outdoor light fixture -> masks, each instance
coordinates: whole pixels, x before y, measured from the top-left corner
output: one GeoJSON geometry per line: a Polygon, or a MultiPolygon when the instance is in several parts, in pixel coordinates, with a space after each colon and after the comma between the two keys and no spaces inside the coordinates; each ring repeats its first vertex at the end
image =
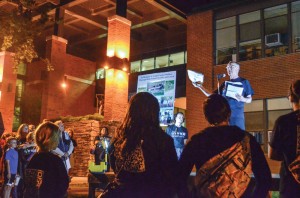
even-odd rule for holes
{"type": "Polygon", "coordinates": [[[67,85],[64,81],[61,85],[62,88],[66,88],[67,86],[67,85]]]}
{"type": "Polygon", "coordinates": [[[61,82],[61,87],[65,89],[67,86],[67,82],[66,84],[67,80],[67,76],[64,76],[64,79],[62,83],[61,82]]]}

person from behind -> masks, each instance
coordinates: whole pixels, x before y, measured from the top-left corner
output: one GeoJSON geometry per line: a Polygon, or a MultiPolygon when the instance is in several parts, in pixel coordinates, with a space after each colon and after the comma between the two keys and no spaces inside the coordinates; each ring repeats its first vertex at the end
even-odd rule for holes
{"type": "Polygon", "coordinates": [[[18,153],[16,150],[17,144],[17,140],[15,137],[11,137],[7,139],[8,148],[4,155],[5,164],[4,171],[4,185],[3,196],[4,198],[8,198],[10,197],[10,193],[12,196],[12,198],[17,198],[17,186],[14,185],[15,179],[17,174],[18,160],[18,153]],[[11,192],[12,188],[13,189],[12,194],[11,192]]]}
{"type": "MultiPolygon", "coordinates": [[[[198,177],[207,165],[216,165],[205,163],[219,156],[228,156],[223,153],[231,150],[236,152],[234,145],[242,145],[243,149],[241,153],[246,156],[241,163],[242,167],[238,170],[242,170],[243,176],[245,179],[240,176],[236,177],[236,176],[231,177],[232,172],[227,172],[230,178],[234,181],[233,185],[238,185],[245,181],[246,186],[236,187],[235,188],[229,183],[224,184],[216,178],[215,184],[220,183],[225,193],[239,193],[237,197],[259,197],[264,198],[267,196],[271,181],[271,174],[264,154],[260,146],[252,135],[236,126],[229,126],[229,120],[231,112],[230,107],[226,99],[220,95],[216,94],[212,94],[203,102],[203,111],[206,119],[211,126],[198,133],[193,136],[186,146],[179,161],[179,167],[180,173],[179,179],[182,184],[181,186],[180,197],[185,197],[188,192],[186,184],[194,165],[198,171],[194,181],[199,181],[203,179],[198,177]],[[255,179],[255,187],[252,189],[249,184],[251,171],[253,172],[255,179]],[[243,172],[246,167],[249,172],[243,172]]],[[[223,175],[214,175],[210,172],[207,176],[211,178],[206,181],[207,182],[215,179],[209,176],[221,177],[223,175]]],[[[201,186],[196,184],[193,188],[198,192],[203,192],[201,186]]],[[[217,173],[221,173],[226,167],[218,169],[217,173]]],[[[213,188],[211,192],[219,197],[218,192],[213,192],[213,188]]],[[[196,197],[207,197],[207,195],[199,196],[196,197]]],[[[218,161],[224,162],[222,158],[218,161]]],[[[204,181],[203,185],[207,185],[204,181]]]]}
{"type": "Polygon", "coordinates": [[[187,129],[183,126],[182,125],[184,121],[185,120],[184,115],[182,112],[178,112],[175,116],[175,123],[171,125],[169,125],[166,129],[166,133],[172,137],[174,141],[174,144],[176,151],[178,159],[180,158],[181,154],[186,143],[188,138],[188,133],[187,129]]]}
{"type": "Polygon", "coordinates": [[[111,147],[109,147],[111,166],[116,175],[116,179],[123,185],[121,191],[114,197],[126,197],[145,198],[149,197],[164,198],[173,197],[175,190],[175,180],[177,173],[177,157],[172,138],[163,131],[159,124],[159,104],[157,99],[151,94],[147,92],[141,92],[131,97],[126,113],[125,117],[121,125],[116,132],[115,136],[112,140],[111,147]]]}
{"type": "MultiPolygon", "coordinates": [[[[300,130],[300,80],[296,80],[291,83],[289,90],[288,98],[292,105],[293,112],[280,116],[276,121],[271,136],[269,152],[268,154],[270,159],[282,161],[280,171],[280,197],[287,198],[300,198],[300,184],[296,182],[295,178],[292,175],[288,167],[296,159],[297,139],[297,135],[300,131],[299,132],[297,132],[297,125],[300,130]]],[[[298,148],[300,143],[300,139],[298,139],[298,148]]]]}
{"type": "Polygon", "coordinates": [[[46,198],[63,198],[67,191],[69,184],[69,178],[63,162],[59,157],[51,152],[54,149],[58,146],[60,133],[57,125],[50,122],[44,122],[37,127],[35,134],[35,141],[37,145],[37,152],[31,159],[26,169],[25,185],[24,198],[30,198],[36,196],[46,198]]]}

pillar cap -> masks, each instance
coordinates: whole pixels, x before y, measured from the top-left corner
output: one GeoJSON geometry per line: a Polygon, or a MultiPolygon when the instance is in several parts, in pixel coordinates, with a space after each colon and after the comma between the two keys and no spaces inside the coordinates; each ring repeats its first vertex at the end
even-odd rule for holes
{"type": "Polygon", "coordinates": [[[46,38],[46,41],[52,40],[56,40],[62,42],[66,44],[68,44],[68,40],[64,39],[64,38],[53,35],[49,36],[46,38]]]}
{"type": "Polygon", "coordinates": [[[115,15],[107,18],[109,19],[106,21],[110,22],[114,20],[117,20],[121,22],[130,26],[131,26],[131,21],[125,18],[118,15],[115,15]]]}

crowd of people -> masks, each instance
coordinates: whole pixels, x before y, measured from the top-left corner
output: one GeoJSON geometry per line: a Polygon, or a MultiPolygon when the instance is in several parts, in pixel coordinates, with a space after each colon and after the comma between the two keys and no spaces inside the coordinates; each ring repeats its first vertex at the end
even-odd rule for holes
{"type": "MultiPolygon", "coordinates": [[[[259,144],[251,134],[244,130],[244,118],[236,108],[243,108],[243,105],[226,98],[227,94],[210,93],[203,104],[204,117],[210,126],[192,136],[188,142],[188,130],[182,125],[184,121],[184,114],[179,112],[175,116],[175,123],[167,128],[166,132],[160,127],[159,116],[160,105],[157,99],[151,94],[147,92],[141,92],[133,96],[129,102],[125,117],[112,139],[108,135],[108,128],[103,127],[95,138],[94,143],[95,165],[100,164],[109,153],[109,163],[116,176],[114,189],[106,189],[104,197],[128,197],[141,198],[154,197],[158,198],[215,197],[248,197],[263,198],[267,197],[272,181],[271,172],[264,154],[259,144]],[[194,167],[196,168],[195,182],[191,186],[187,183],[194,167]],[[254,180],[254,185],[250,185],[250,180],[254,180]],[[238,117],[232,116],[238,111],[238,117]]],[[[25,197],[62,198],[66,196],[70,180],[68,175],[72,162],[70,158],[77,144],[73,137],[74,130],[70,129],[65,130],[64,123],[60,120],[53,123],[46,120],[35,129],[35,125],[22,124],[15,135],[11,133],[4,133],[0,139],[1,151],[1,171],[3,175],[3,198],[10,198],[25,197]]],[[[291,83],[288,97],[294,111],[277,119],[271,138],[269,158],[282,162],[280,173],[280,197],[300,198],[300,185],[291,172],[290,164],[295,162],[300,164],[300,80],[296,80],[291,83]]],[[[251,102],[253,91],[249,83],[241,79],[235,81],[232,77],[232,81],[241,83],[245,88],[245,93],[236,97],[236,101],[244,103],[251,102]]],[[[228,73],[238,78],[239,65],[229,62],[228,73]]],[[[203,92],[203,87],[196,86],[203,92]]]]}
{"type": "Polygon", "coordinates": [[[11,198],[36,197],[64,197],[68,188],[70,178],[68,174],[71,164],[70,159],[74,150],[77,145],[76,141],[72,138],[73,134],[73,130],[70,128],[65,130],[62,121],[58,121],[53,123],[46,120],[37,127],[36,129],[34,125],[29,125],[25,123],[20,125],[16,133],[12,133],[6,132],[2,134],[0,142],[1,158],[0,169],[3,182],[2,189],[2,197],[6,198],[13,197],[11,198]],[[37,180],[42,179],[41,185],[37,188],[37,180]]]}

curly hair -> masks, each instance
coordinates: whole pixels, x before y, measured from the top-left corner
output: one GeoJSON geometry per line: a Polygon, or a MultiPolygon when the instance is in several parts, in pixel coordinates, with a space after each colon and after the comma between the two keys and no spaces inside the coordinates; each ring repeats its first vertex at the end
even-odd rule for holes
{"type": "Polygon", "coordinates": [[[113,140],[116,149],[120,150],[123,156],[124,154],[132,152],[141,141],[143,138],[143,134],[149,132],[154,131],[149,129],[160,128],[159,121],[159,104],[157,99],[151,94],[147,92],[140,92],[135,95],[130,99],[128,107],[126,113],[126,115],[120,127],[119,127],[113,140]]]}

